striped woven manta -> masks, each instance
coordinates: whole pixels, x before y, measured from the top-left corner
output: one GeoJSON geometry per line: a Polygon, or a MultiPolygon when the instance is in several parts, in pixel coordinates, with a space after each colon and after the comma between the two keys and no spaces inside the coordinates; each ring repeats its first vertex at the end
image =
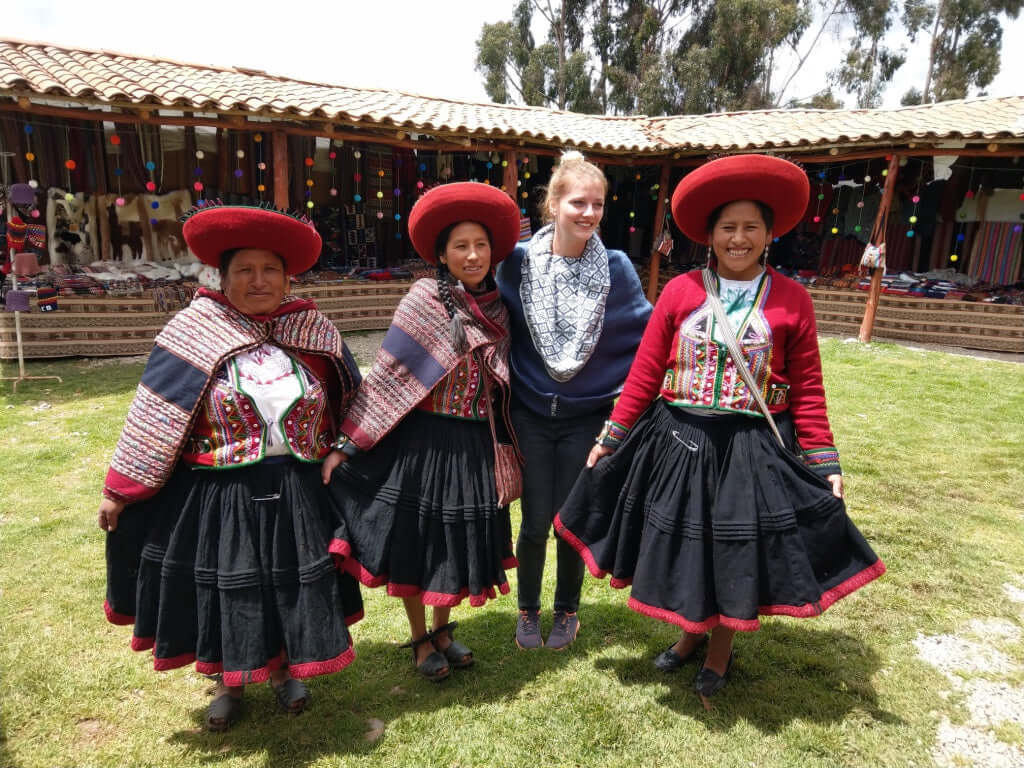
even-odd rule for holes
{"type": "Polygon", "coordinates": [[[476,353],[482,358],[486,375],[490,375],[507,403],[509,388],[508,354],[509,350],[508,314],[497,290],[476,297],[453,285],[451,290],[457,311],[463,323],[470,350],[464,354],[457,353],[451,340],[448,314],[438,295],[437,280],[424,278],[417,281],[400,303],[370,371],[360,387],[341,429],[361,450],[368,450],[399,424],[466,355],[476,353]]]}

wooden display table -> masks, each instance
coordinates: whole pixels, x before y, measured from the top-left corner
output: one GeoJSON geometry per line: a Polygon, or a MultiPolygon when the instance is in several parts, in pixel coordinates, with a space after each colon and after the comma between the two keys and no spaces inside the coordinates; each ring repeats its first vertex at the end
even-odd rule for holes
{"type": "MultiPolygon", "coordinates": [[[[114,298],[75,296],[59,298],[59,310],[52,312],[39,312],[33,304],[33,311],[21,314],[24,354],[26,359],[78,356],[116,356],[145,354],[150,351],[153,339],[174,312],[159,312],[152,298],[114,298]]],[[[292,291],[295,295],[312,299],[342,332],[386,329],[399,302],[412,285],[412,281],[353,282],[348,283],[317,285],[295,285],[292,291]]],[[[17,360],[14,314],[0,311],[0,359],[17,360]]]]}
{"type": "MultiPolygon", "coordinates": [[[[883,294],[879,298],[872,338],[882,341],[891,340],[927,343],[1001,352],[1024,353],[1024,307],[1019,306],[955,300],[932,299],[883,294]]],[[[822,332],[857,337],[868,297],[865,291],[807,287],[814,303],[818,329],[822,332]]]]}

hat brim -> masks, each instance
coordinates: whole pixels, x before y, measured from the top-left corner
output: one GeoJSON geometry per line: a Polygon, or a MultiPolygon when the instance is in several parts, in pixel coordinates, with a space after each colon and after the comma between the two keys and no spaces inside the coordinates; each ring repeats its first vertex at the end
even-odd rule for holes
{"type": "Polygon", "coordinates": [[[226,251],[245,248],[270,250],[282,258],[287,274],[294,275],[307,271],[318,261],[323,241],[312,225],[284,212],[258,207],[216,205],[196,211],[183,224],[183,235],[189,248],[200,261],[213,267],[220,268],[222,254],[226,251]]]}
{"type": "Polygon", "coordinates": [[[767,205],[773,213],[772,235],[778,237],[790,231],[802,218],[806,210],[810,187],[806,173],[798,166],[780,158],[763,155],[747,154],[726,157],[714,160],[696,169],[683,178],[673,192],[671,203],[672,215],[677,225],[688,238],[700,244],[709,244],[708,218],[715,209],[727,203],[743,200],[754,200],[767,205]]]}
{"type": "Polygon", "coordinates": [[[520,232],[520,212],[514,201],[504,192],[489,185],[473,182],[456,182],[432,188],[415,203],[409,218],[409,234],[416,252],[428,263],[437,264],[435,248],[438,236],[449,225],[469,221],[480,223],[488,229],[491,237],[491,260],[493,266],[505,259],[518,243],[520,232]]]}

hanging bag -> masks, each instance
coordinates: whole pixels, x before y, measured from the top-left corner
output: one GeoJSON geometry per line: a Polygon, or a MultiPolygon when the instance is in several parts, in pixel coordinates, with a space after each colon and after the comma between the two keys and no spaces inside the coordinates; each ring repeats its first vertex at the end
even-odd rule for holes
{"type": "Polygon", "coordinates": [[[495,427],[494,412],[496,406],[493,399],[489,376],[480,356],[474,353],[484,383],[488,417],[494,450],[494,459],[495,481],[499,506],[506,506],[522,496],[523,485],[521,460],[514,444],[503,443],[498,440],[495,427]]]}

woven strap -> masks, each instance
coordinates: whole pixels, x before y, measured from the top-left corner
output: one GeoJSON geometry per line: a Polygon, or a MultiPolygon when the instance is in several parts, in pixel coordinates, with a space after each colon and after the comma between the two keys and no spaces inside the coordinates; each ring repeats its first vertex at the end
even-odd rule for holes
{"type": "Polygon", "coordinates": [[[740,374],[762,412],[765,416],[772,431],[781,446],[786,446],[765,401],[747,365],[745,356],[740,348],[734,331],[718,296],[717,282],[713,271],[706,267],[702,272],[703,283],[716,320],[724,333],[729,351],[740,374]]]}

